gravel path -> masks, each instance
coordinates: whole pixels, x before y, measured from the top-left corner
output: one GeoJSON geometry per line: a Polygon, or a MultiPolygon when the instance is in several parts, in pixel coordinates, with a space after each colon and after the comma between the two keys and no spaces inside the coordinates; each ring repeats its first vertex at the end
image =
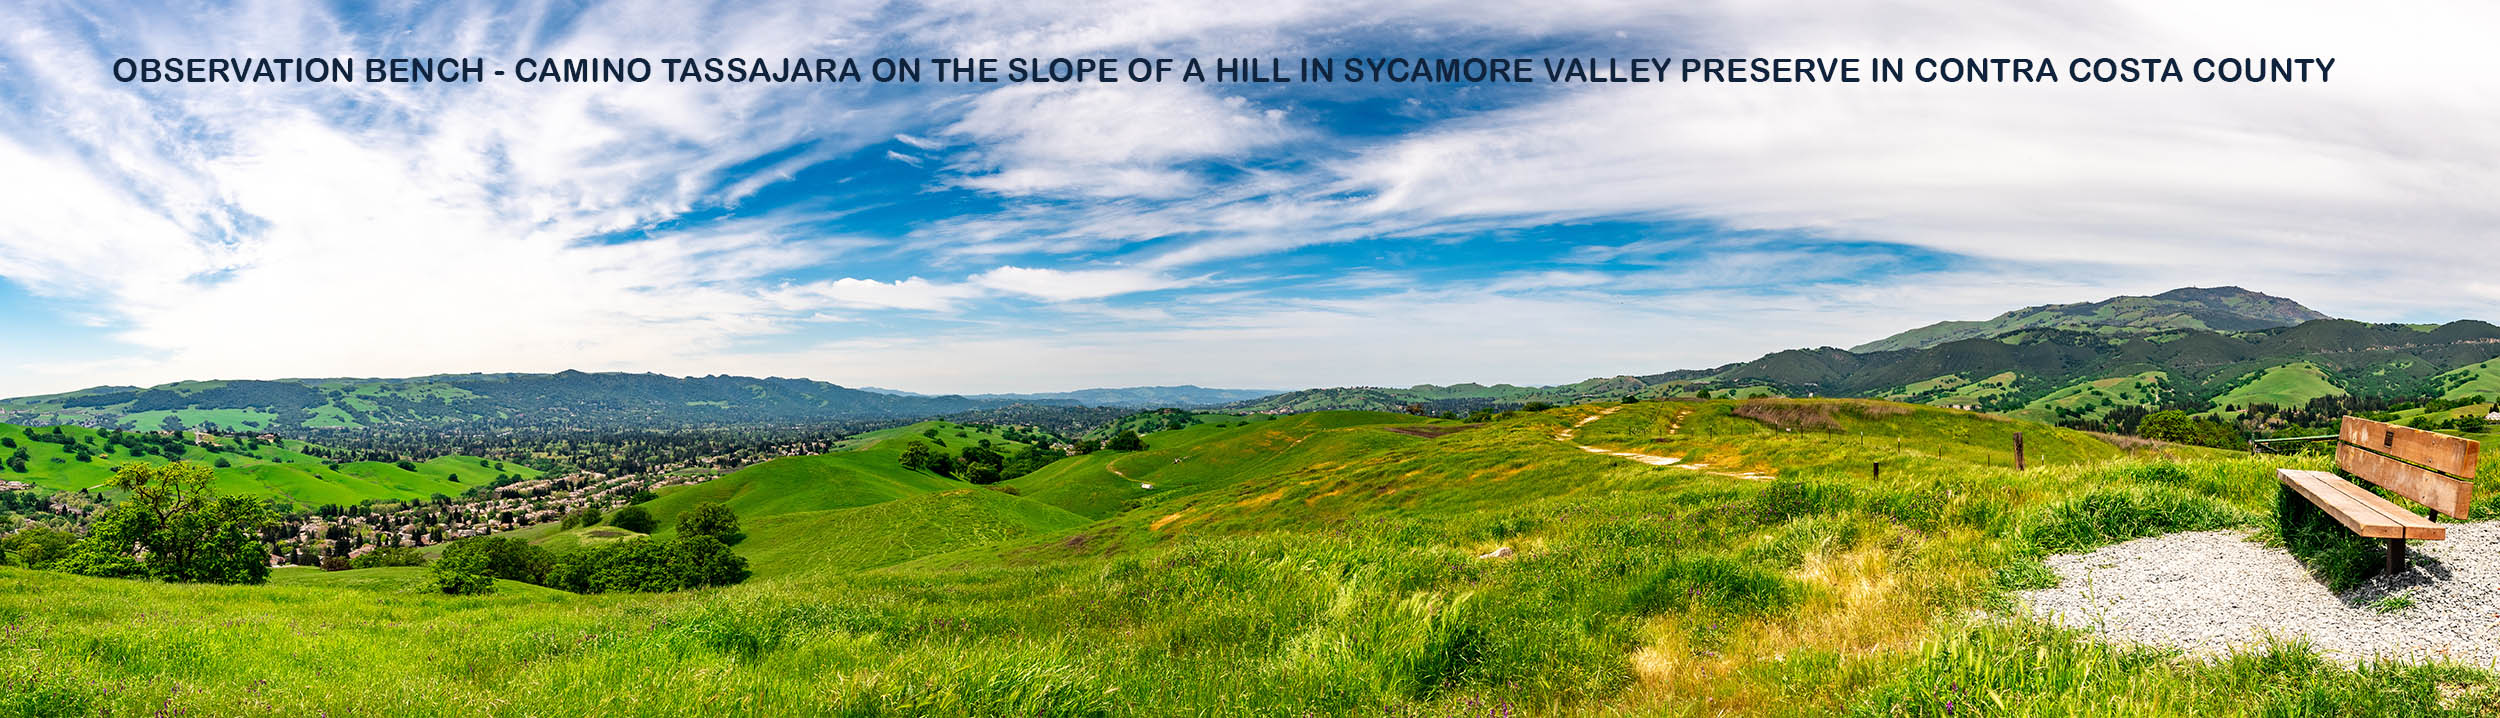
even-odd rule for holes
{"type": "Polygon", "coordinates": [[[2018,593],[2040,619],[2071,627],[2092,629],[2115,639],[2209,654],[2262,645],[2267,636],[2307,639],[2323,656],[2348,664],[2372,657],[2418,660],[2440,659],[2487,667],[2500,664],[2500,522],[2448,525],[2448,540],[2412,542],[2413,568],[2397,577],[2377,577],[2340,597],[2330,592],[2282,549],[2251,542],[2244,531],[2189,532],[2136,540],[2083,554],[2052,557],[2047,565],[2062,578],[2059,587],[2018,593]],[[2376,603],[2392,594],[2410,597],[2412,606],[2382,613],[2376,603]]]}

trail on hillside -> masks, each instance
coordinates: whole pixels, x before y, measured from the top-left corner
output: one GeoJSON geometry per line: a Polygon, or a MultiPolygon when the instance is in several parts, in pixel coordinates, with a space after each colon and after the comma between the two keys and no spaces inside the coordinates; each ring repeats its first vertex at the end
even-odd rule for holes
{"type": "MultiPolygon", "coordinates": [[[[1577,443],[1576,434],[1579,428],[1619,411],[1623,406],[1617,405],[1580,419],[1571,426],[1556,433],[1553,438],[1587,452],[1627,459],[1655,466],[1667,466],[1745,480],[1764,481],[1774,480],[1774,476],[1752,472],[1725,472],[1711,469],[1708,464],[1684,461],[1682,457],[1666,456],[1630,451],[1619,451],[1577,443]]],[[[1683,409],[1670,419],[1669,434],[1679,434],[1682,420],[1691,413],[1691,409],[1683,409]]]]}

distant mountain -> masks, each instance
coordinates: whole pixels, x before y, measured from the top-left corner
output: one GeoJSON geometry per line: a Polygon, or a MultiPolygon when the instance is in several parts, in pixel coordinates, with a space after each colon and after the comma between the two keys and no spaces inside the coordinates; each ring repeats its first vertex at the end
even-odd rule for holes
{"type": "MultiPolygon", "coordinates": [[[[1187,385],[1086,389],[1062,392],[1031,393],[969,394],[963,398],[979,400],[1046,404],[1074,403],[1097,407],[1156,408],[1204,407],[1256,399],[1284,393],[1276,390],[1218,389],[1187,385]]],[[[909,397],[926,397],[930,395],[900,390],[859,386],[861,390],[909,397]]]]}
{"type": "Polygon", "coordinates": [[[1533,401],[1565,403],[1624,398],[1787,396],[1869,397],[1959,407],[2072,425],[2124,425],[2112,416],[2169,407],[2236,415],[2254,407],[2298,408],[2318,398],[2500,400],[2500,327],[2472,319],[2440,325],[2369,324],[2328,317],[2289,300],[2235,287],[2179,289],[2148,297],[2118,297],[2097,302],[2029,307],[1983,322],[1941,323],[1848,350],[1831,347],[1789,350],[1719,367],[1601,378],[1549,387],[1465,384],[1311,389],[1236,403],[1227,409],[1255,414],[1345,409],[1466,413],[1478,408],[1509,408],[1533,401]]]}
{"type": "Polygon", "coordinates": [[[2095,302],[2036,306],[2010,311],[1986,321],[1950,321],[1937,323],[1850,348],[1850,352],[1861,353],[1927,348],[1963,339],[1986,338],[2024,330],[2051,329],[2110,335],[2140,335],[2182,329],[2234,332],[2282,327],[2331,318],[2291,300],[2231,286],[2212,288],[2181,288],[2151,296],[2122,296],[2095,302]]]}
{"type": "Polygon", "coordinates": [[[149,388],[101,387],[60,394],[0,400],[0,419],[23,424],[75,424],[135,429],[196,428],[213,423],[222,429],[288,432],[311,429],[450,428],[489,430],[528,428],[661,428],[915,418],[998,407],[1011,402],[952,396],[903,396],[859,390],[813,380],[716,376],[678,378],[664,375],[567,371],[553,374],[463,374],[394,379],[305,379],[178,382],[149,388]]]}
{"type": "Polygon", "coordinates": [[[1629,377],[1610,377],[1551,387],[1460,385],[1399,388],[1361,387],[1304,390],[1235,405],[1229,409],[1256,414],[1344,409],[1451,411],[1513,407],[1529,401],[1567,403],[1635,397],[1718,396],[1815,396],[1870,397],[1962,407],[2054,422],[2093,421],[2126,407],[2236,412],[2256,403],[2295,408],[2314,398],[2346,395],[2387,398],[2500,399],[2500,327],[2471,319],[2442,325],[2371,324],[2326,318],[2288,327],[2229,332],[2185,328],[2130,336],[2061,329],[2031,329],[1983,339],[1963,339],[1921,349],[1859,352],[1830,347],[1788,350],[1720,367],[1629,377]]]}

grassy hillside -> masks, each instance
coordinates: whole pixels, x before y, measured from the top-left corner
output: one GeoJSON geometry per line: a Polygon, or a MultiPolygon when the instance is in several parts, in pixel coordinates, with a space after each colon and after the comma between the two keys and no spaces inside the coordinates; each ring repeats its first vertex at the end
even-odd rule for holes
{"type": "Polygon", "coordinates": [[[2437,386],[2443,389],[2439,398],[2458,399],[2473,397],[2500,400],[2500,358],[2464,367],[2441,375],[2437,379],[2437,386]]]}
{"type": "MultiPolygon", "coordinates": [[[[2217,662],[2112,646],[2004,611],[2007,590],[2040,581],[2042,556],[2161,532],[2263,523],[2274,499],[2273,467],[2323,468],[2323,459],[2117,446],[2078,432],[1941,408],[1833,400],[1651,402],[1570,406],[1477,425],[1348,412],[1154,434],[1149,451],[1071,459],[1019,495],[960,485],[845,507],[786,511],[747,519],[759,578],[744,585],[667,595],[447,597],[390,591],[390,575],[319,577],[378,590],[328,586],[196,587],[81,578],[0,567],[0,645],[21,659],[0,663],[0,713],[735,715],[2470,715],[2500,707],[2500,679],[2467,666],[2338,668],[2294,644],[2217,662]],[[1097,470],[1146,471],[1178,488],[1087,523],[1031,498],[1085,479],[1097,470]],[[2029,470],[2009,466],[2014,431],[2032,451],[2029,470]]],[[[824,502],[869,498],[809,484],[895,483],[861,464],[724,477],[747,493],[810,491],[824,502]]],[[[2478,495],[2500,481],[2487,453],[2478,495]]]]}
{"type": "Polygon", "coordinates": [[[2152,371],[2131,375],[2078,382],[2053,391],[2008,413],[2013,416],[2036,421],[2051,422],[2066,419],[2097,419],[2120,407],[2158,407],[2169,394],[2166,372],[2152,371]]]}
{"type": "Polygon", "coordinates": [[[2346,395],[2346,391],[2327,375],[2325,370],[2313,363],[2299,362],[2269,368],[2243,378],[2245,382],[2214,398],[2211,402],[2218,408],[2228,412],[2233,407],[2244,407],[2257,402],[2280,406],[2298,406],[2318,397],[2346,395]]]}
{"type": "MultiPolygon", "coordinates": [[[[288,566],[273,569],[267,585],[273,586],[345,589],[417,596],[439,596],[440,592],[426,567],[387,567],[338,571],[326,571],[313,567],[288,566]]],[[[505,579],[494,579],[495,595],[515,598],[554,599],[572,596],[563,591],[505,579]]]]}
{"type": "MultiPolygon", "coordinates": [[[[447,456],[414,463],[406,470],[387,462],[347,462],[334,464],[309,452],[319,448],[293,439],[270,442],[248,441],[235,437],[210,438],[214,450],[185,435],[174,444],[180,448],[179,459],[214,467],[218,490],[224,493],[270,497],[308,506],[328,504],[347,505],[370,499],[423,499],[435,495],[458,496],[501,475],[536,478],[540,472],[518,465],[465,456],[447,456]]],[[[0,469],[0,479],[22,481],[46,489],[74,491],[106,486],[115,466],[130,460],[161,464],[176,460],[159,453],[132,454],[130,448],[114,446],[100,431],[82,427],[27,427],[0,423],[0,456],[22,449],[27,452],[24,474],[0,469]],[[85,461],[76,460],[82,451],[91,458],[85,461]]]]}
{"type": "Polygon", "coordinates": [[[1212,423],[1145,435],[1148,450],[1136,452],[1099,452],[1059,462],[1026,476],[1005,482],[1026,497],[1090,518],[1101,518],[1129,509],[1131,502],[1159,501],[1218,487],[1252,476],[1292,468],[1322,465],[1412,437],[1379,430],[1339,431],[1345,429],[1423,423],[1420,419],[1401,413],[1340,411],[1286,416],[1264,421],[1233,424],[1212,423]]]}
{"type": "Polygon", "coordinates": [[[742,523],[749,538],[738,547],[758,576],[770,580],[804,580],[884,566],[963,548],[1050,534],[1086,523],[1087,519],[1058,508],[993,489],[963,487],[916,495],[854,508],[769,515],[742,523]]]}

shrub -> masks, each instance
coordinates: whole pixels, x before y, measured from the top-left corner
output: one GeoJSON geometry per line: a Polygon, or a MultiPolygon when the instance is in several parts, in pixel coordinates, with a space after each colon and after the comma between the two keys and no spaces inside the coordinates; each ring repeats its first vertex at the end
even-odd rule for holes
{"type": "Polygon", "coordinates": [[[484,576],[543,585],[556,559],[546,550],[516,539],[497,537],[470,537],[447,543],[435,565],[439,573],[444,570],[474,573],[484,576]]]}
{"type": "Polygon", "coordinates": [[[610,525],[639,533],[649,533],[657,528],[657,521],[641,506],[630,506],[614,513],[609,520],[610,525]]]}
{"type": "Polygon", "coordinates": [[[598,525],[604,517],[597,508],[585,507],[566,514],[560,522],[560,529],[567,530],[578,527],[598,525]]]}
{"type": "Polygon", "coordinates": [[[476,595],[492,593],[495,589],[493,576],[487,574],[491,569],[491,559],[486,551],[471,550],[454,556],[447,548],[444,558],[434,564],[431,574],[437,588],[444,593],[455,595],[476,595]]]}
{"type": "Polygon", "coordinates": [[[660,592],[739,583],[749,576],[745,559],[732,553],[726,545],[708,535],[674,539],[639,538],[577,550],[564,555],[549,573],[547,585],[579,593],[625,592],[660,592]]]}
{"type": "Polygon", "coordinates": [[[1129,430],[1123,430],[1107,441],[1104,448],[1113,451],[1141,451],[1146,449],[1147,445],[1136,432],[1129,430]]]}
{"type": "Polygon", "coordinates": [[[44,526],[32,526],[17,531],[0,540],[0,551],[14,556],[20,565],[30,568],[42,569],[67,556],[79,537],[69,532],[44,526]]]}
{"type": "Polygon", "coordinates": [[[351,559],[343,556],[327,556],[320,560],[319,567],[325,571],[344,571],[353,568],[351,559]]]}

